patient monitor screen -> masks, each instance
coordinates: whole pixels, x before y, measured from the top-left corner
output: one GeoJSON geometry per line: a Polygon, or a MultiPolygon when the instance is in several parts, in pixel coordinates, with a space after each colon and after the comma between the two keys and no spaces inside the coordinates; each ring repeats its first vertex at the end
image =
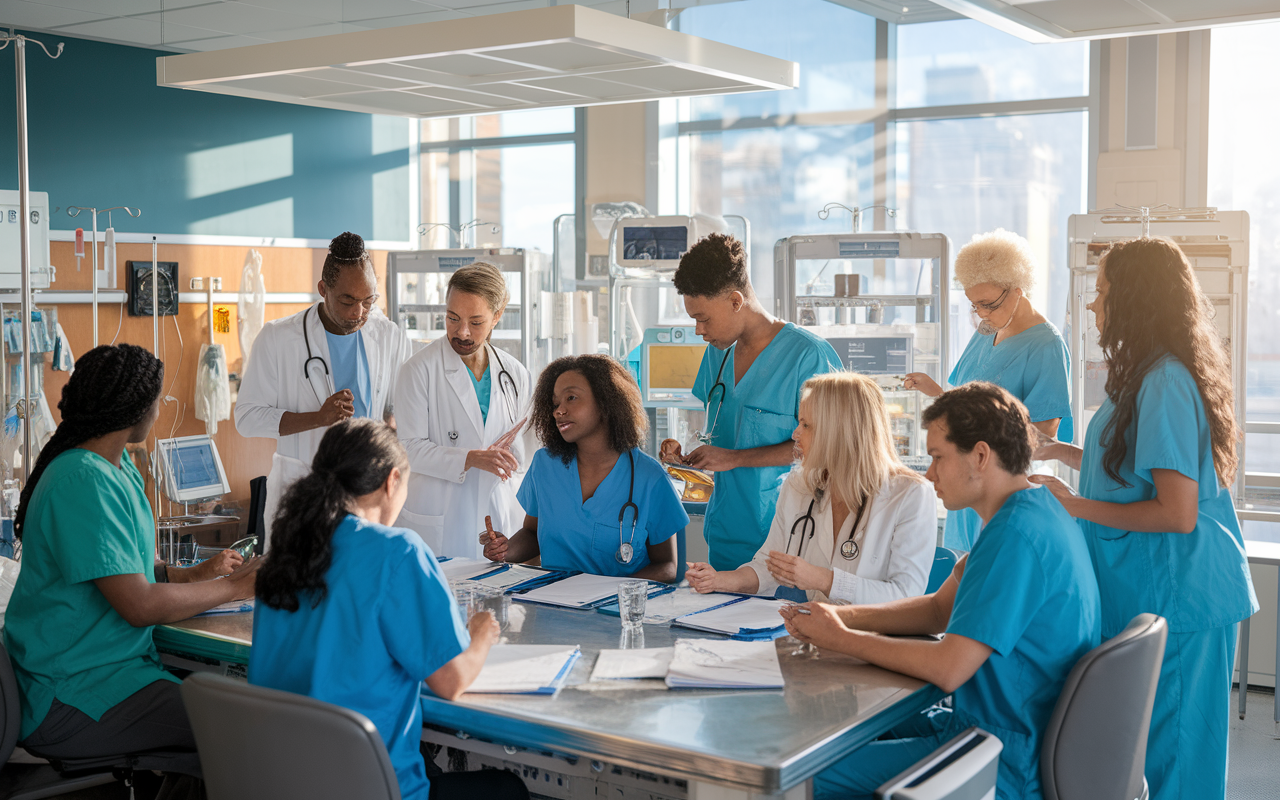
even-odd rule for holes
{"type": "Polygon", "coordinates": [[[180,491],[220,484],[221,480],[211,445],[207,443],[197,443],[190,445],[176,447],[172,453],[173,462],[172,467],[177,490],[180,491]]]}
{"type": "Polygon", "coordinates": [[[648,357],[648,387],[649,391],[660,390],[682,390],[687,391],[692,390],[707,344],[695,345],[650,345],[648,357]]]}
{"type": "Polygon", "coordinates": [[[623,227],[623,260],[678,261],[688,248],[689,229],[683,226],[643,227],[623,227]]]}

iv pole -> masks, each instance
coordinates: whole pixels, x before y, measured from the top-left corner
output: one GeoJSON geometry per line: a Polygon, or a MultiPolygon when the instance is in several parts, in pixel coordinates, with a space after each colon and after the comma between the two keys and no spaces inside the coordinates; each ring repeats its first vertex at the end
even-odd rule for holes
{"type": "Polygon", "coordinates": [[[99,213],[108,213],[115,210],[124,210],[130,217],[137,218],[141,213],[141,209],[121,206],[100,210],[96,208],[72,206],[67,209],[68,216],[75,218],[82,211],[89,211],[92,215],[92,259],[93,269],[92,294],[92,313],[93,347],[97,347],[99,343],[98,317],[99,305],[97,298],[98,285],[98,270],[97,221],[99,213]]]}
{"type": "Polygon", "coordinates": [[[33,463],[32,455],[31,402],[32,389],[31,334],[32,292],[30,270],[31,266],[29,173],[28,168],[28,144],[26,92],[25,55],[27,40],[35,43],[52,59],[57,59],[63,51],[63,43],[58,43],[56,52],[51,53],[43,43],[18,34],[11,28],[7,35],[0,35],[0,50],[12,43],[15,48],[17,125],[19,181],[20,228],[20,259],[22,292],[23,366],[23,403],[21,411],[23,422],[23,466],[24,484],[29,477],[33,463]]]}

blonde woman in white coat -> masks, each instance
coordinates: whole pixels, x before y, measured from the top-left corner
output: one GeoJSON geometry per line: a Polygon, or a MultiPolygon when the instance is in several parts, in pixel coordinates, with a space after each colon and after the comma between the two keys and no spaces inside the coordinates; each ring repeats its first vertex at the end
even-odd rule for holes
{"type": "Polygon", "coordinates": [[[884,602],[924,594],[934,556],[937,533],[935,494],[930,485],[900,462],[894,446],[882,393],[874,381],[858,373],[838,372],[812,377],[803,386],[797,426],[793,436],[800,459],[783,484],[768,538],[751,561],[735,570],[719,572],[704,563],[691,564],[686,574],[691,586],[701,592],[721,591],[784,596],[790,599],[861,604],[884,602]]]}
{"type": "Polygon", "coordinates": [[[515,496],[527,464],[523,434],[504,446],[502,437],[528,416],[533,394],[530,374],[521,363],[489,342],[491,333],[501,319],[509,297],[504,277],[495,266],[480,261],[457,270],[450,279],[446,296],[446,333],[406,361],[397,384],[398,435],[409,456],[411,472],[406,503],[396,525],[416,531],[438,556],[481,558],[478,534],[486,530],[485,517],[489,515],[494,530],[510,530],[524,517],[515,496]]]}

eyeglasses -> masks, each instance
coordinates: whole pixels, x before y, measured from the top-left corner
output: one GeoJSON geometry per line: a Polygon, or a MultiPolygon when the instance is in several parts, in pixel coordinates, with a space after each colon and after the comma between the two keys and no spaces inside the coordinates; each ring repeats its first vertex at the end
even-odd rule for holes
{"type": "Polygon", "coordinates": [[[1006,288],[996,300],[992,302],[985,302],[971,303],[971,311],[976,314],[980,311],[993,312],[999,309],[1002,305],[1010,289],[1006,288]]]}

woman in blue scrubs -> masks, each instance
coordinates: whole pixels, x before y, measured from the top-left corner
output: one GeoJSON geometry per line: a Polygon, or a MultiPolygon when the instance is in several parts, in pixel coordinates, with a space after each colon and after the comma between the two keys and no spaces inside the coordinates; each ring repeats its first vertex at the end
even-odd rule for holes
{"type": "Polygon", "coordinates": [[[485,557],[518,564],[540,557],[543,567],[672,582],[677,578],[677,534],[689,520],[663,466],[639,449],[648,424],[637,385],[623,366],[607,356],[587,355],[557,359],[543,371],[534,394],[531,422],[543,446],[535,455],[517,496],[526,513],[524,526],[509,538],[500,532],[482,534],[485,557]]]}
{"type": "Polygon", "coordinates": [[[421,683],[441,697],[454,700],[475,680],[500,630],[489,612],[476,613],[465,627],[447,582],[431,550],[413,530],[391,527],[406,499],[409,473],[408,458],[394,431],[384,422],[358,418],[341,422],[326,430],[313,459],[311,472],[288,488],[273,524],[271,549],[259,576],[249,679],[253,684],[314,697],[365,714],[383,736],[404,800],[440,800],[477,797],[527,800],[528,793],[519,777],[500,770],[438,774],[430,778],[419,748],[422,730],[421,683]]]}
{"type": "MultiPolygon", "coordinates": [[[[1007,390],[1027,407],[1034,426],[1047,436],[1067,442],[1073,441],[1069,380],[1069,352],[1060,331],[1031,305],[1028,294],[1034,283],[1035,262],[1029,243],[1019,235],[1000,229],[975,237],[957,253],[953,273],[970,301],[977,329],[947,380],[952,387],[975,381],[990,381],[1007,390]]],[[[977,514],[969,508],[947,513],[943,545],[961,551],[971,550],[983,525],[977,514]]],[[[911,373],[903,385],[935,398],[944,390],[925,373],[911,373]]]]}
{"type": "Polygon", "coordinates": [[[1042,447],[1037,457],[1056,458],[1081,471],[1079,497],[1054,478],[1032,476],[1049,487],[1084,530],[1100,586],[1104,639],[1117,635],[1134,616],[1147,611],[1167,618],[1170,632],[1160,676],[1146,754],[1146,775],[1154,800],[1207,800],[1226,796],[1229,706],[1237,623],[1258,611],[1237,516],[1228,490],[1239,468],[1230,365],[1210,317],[1210,308],[1183,253],[1169,241],[1147,238],[1115,243],[1099,262],[1094,312],[1107,365],[1106,399],[1088,426],[1083,450],[1061,442],[1042,447]]]}

